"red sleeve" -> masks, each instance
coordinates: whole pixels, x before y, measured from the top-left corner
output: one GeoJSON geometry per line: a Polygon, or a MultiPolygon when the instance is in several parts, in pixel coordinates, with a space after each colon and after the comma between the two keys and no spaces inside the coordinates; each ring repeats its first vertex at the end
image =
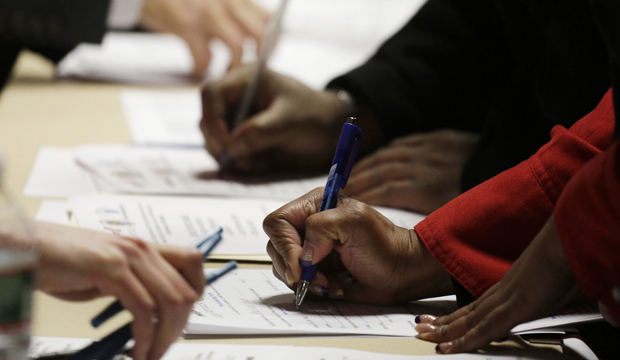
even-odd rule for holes
{"type": "Polygon", "coordinates": [[[557,229],[566,255],[577,280],[587,294],[605,304],[616,323],[620,324],[620,306],[612,299],[612,286],[620,286],[620,145],[617,141],[611,149],[596,157],[581,169],[570,181],[558,201],[554,214],[557,229]]]}
{"type": "Polygon", "coordinates": [[[453,277],[458,281],[473,295],[478,297],[500,280],[548,219],[561,192],[572,175],[588,161],[603,150],[611,146],[614,123],[611,89],[595,110],[579,121],[568,130],[560,126],[554,127],[551,133],[551,140],[529,159],[468,191],[431,214],[415,227],[417,234],[434,256],[453,277]]]}

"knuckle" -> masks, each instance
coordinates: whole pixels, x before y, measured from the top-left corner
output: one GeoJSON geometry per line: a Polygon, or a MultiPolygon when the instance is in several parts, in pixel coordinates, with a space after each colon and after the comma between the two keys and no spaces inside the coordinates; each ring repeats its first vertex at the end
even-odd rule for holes
{"type": "Polygon", "coordinates": [[[140,311],[142,311],[149,314],[153,312],[157,309],[155,302],[148,298],[138,298],[137,302],[138,308],[139,306],[140,311]]]}
{"type": "Polygon", "coordinates": [[[469,329],[475,328],[478,324],[479,322],[474,315],[474,313],[470,313],[464,317],[464,321],[463,319],[466,328],[469,329]]]}
{"type": "Polygon", "coordinates": [[[99,252],[99,261],[101,266],[109,270],[113,270],[113,274],[119,272],[129,267],[128,260],[125,254],[117,249],[112,250],[99,252]]]}
{"type": "Polygon", "coordinates": [[[172,293],[167,296],[163,302],[166,306],[177,307],[183,306],[186,302],[186,298],[184,294],[180,294],[179,292],[175,292],[177,293],[172,293]]]}
{"type": "Polygon", "coordinates": [[[186,258],[187,264],[191,267],[196,267],[200,266],[201,268],[203,261],[203,254],[197,249],[191,248],[187,248],[186,251],[187,253],[186,258]]]}
{"type": "Polygon", "coordinates": [[[446,337],[448,325],[444,325],[437,327],[434,331],[436,336],[440,339],[444,339],[446,337]]]}

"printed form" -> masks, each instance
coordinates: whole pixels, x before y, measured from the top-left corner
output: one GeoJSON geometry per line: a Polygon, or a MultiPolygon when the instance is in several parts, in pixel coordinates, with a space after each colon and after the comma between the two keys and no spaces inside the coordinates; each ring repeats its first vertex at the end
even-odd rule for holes
{"type": "Polygon", "coordinates": [[[100,188],[100,192],[117,192],[141,194],[203,195],[257,197],[276,199],[292,200],[326,183],[327,175],[317,177],[284,181],[276,181],[249,183],[218,179],[219,163],[203,149],[161,148],[120,145],[78,146],[74,153],[76,162],[91,174],[100,188]]]}
{"type": "Polygon", "coordinates": [[[428,302],[411,303],[401,306],[383,307],[335,301],[308,301],[303,303],[299,311],[295,310],[293,291],[274,276],[271,270],[238,269],[222,278],[212,285],[206,287],[201,300],[196,303],[186,329],[186,335],[211,334],[227,335],[250,334],[349,334],[415,337],[415,317],[420,314],[430,314],[441,315],[449,313],[455,303],[449,301],[444,308],[428,302]]]}
{"type": "MultiPolygon", "coordinates": [[[[268,239],[262,228],[262,222],[267,215],[284,205],[287,201],[253,198],[168,197],[146,196],[98,195],[97,194],[69,198],[69,206],[80,227],[127,236],[141,238],[148,241],[186,246],[192,244],[206,235],[214,227],[219,226],[223,228],[222,240],[212,254],[217,255],[266,255],[266,246],[268,239]]],[[[397,225],[410,228],[419,222],[424,216],[402,210],[383,208],[376,209],[397,225]]]]}
{"type": "MultiPolygon", "coordinates": [[[[387,360],[439,360],[439,355],[396,355],[347,349],[319,347],[274,346],[266,345],[241,345],[174,343],[164,355],[161,360],[288,360],[292,359],[301,360],[374,360],[378,359],[387,360]]],[[[532,349],[528,351],[516,351],[512,350],[510,354],[499,355],[485,354],[470,354],[440,355],[441,359],[452,360],[528,360],[543,359],[583,360],[583,358],[553,352],[532,349]]],[[[33,337],[30,346],[29,357],[35,359],[40,355],[79,349],[93,341],[89,339],[45,337],[33,337]]]]}

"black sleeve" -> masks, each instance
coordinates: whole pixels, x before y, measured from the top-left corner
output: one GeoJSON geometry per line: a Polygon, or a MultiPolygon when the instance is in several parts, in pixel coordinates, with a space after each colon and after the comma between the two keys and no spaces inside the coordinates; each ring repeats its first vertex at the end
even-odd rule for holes
{"type": "Polygon", "coordinates": [[[28,48],[45,56],[57,62],[80,42],[87,42],[100,43],[105,32],[110,0],[0,0],[0,91],[6,82],[18,53],[24,48],[28,48]]]}
{"type": "Polygon", "coordinates": [[[512,57],[503,34],[501,22],[493,5],[489,1],[429,0],[421,9],[401,30],[385,43],[371,59],[360,67],[330,82],[327,87],[345,89],[352,93],[358,102],[363,103],[371,109],[380,121],[388,140],[412,132],[448,128],[477,131],[481,128],[485,111],[495,90],[511,61],[512,57]]]}
{"type": "Polygon", "coordinates": [[[104,35],[110,0],[1,0],[0,5],[0,41],[18,44],[24,47],[60,48],[64,49],[71,48],[81,42],[88,42],[99,43],[104,35]]]}

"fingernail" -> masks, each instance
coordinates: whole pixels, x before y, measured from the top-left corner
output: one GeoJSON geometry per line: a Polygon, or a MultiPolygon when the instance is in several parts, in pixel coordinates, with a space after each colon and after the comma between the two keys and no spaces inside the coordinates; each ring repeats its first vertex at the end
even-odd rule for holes
{"type": "Polygon", "coordinates": [[[326,298],[329,296],[329,288],[325,286],[315,285],[317,284],[311,284],[309,288],[310,291],[316,295],[326,298]]]}
{"type": "Polygon", "coordinates": [[[245,141],[241,139],[238,139],[231,142],[228,149],[230,155],[234,157],[241,157],[246,156],[249,151],[249,147],[245,141]]]}
{"type": "Polygon", "coordinates": [[[341,272],[338,277],[338,279],[341,283],[344,289],[345,288],[349,288],[356,280],[354,276],[352,275],[347,271],[343,272],[341,272]]]}
{"type": "Polygon", "coordinates": [[[329,291],[329,298],[339,300],[344,299],[344,293],[343,289],[333,289],[329,291]]]}
{"type": "Polygon", "coordinates": [[[286,279],[287,277],[288,286],[291,287],[293,286],[295,282],[294,278],[292,274],[292,270],[288,267],[287,266],[286,273],[286,279]]]}
{"type": "Polygon", "coordinates": [[[302,252],[300,256],[300,264],[303,266],[312,266],[314,248],[313,247],[313,246],[308,243],[305,243],[303,247],[302,252]]]}
{"type": "Polygon", "coordinates": [[[447,342],[445,343],[441,343],[437,345],[435,349],[437,353],[445,353],[449,352],[453,344],[452,342],[447,342]]]}
{"type": "Polygon", "coordinates": [[[421,324],[416,325],[415,330],[420,334],[425,334],[430,332],[434,330],[435,328],[435,326],[428,324],[423,323],[421,324]]]}
{"type": "Polygon", "coordinates": [[[430,323],[436,319],[436,317],[435,316],[423,314],[416,317],[415,320],[416,323],[430,323]]]}

